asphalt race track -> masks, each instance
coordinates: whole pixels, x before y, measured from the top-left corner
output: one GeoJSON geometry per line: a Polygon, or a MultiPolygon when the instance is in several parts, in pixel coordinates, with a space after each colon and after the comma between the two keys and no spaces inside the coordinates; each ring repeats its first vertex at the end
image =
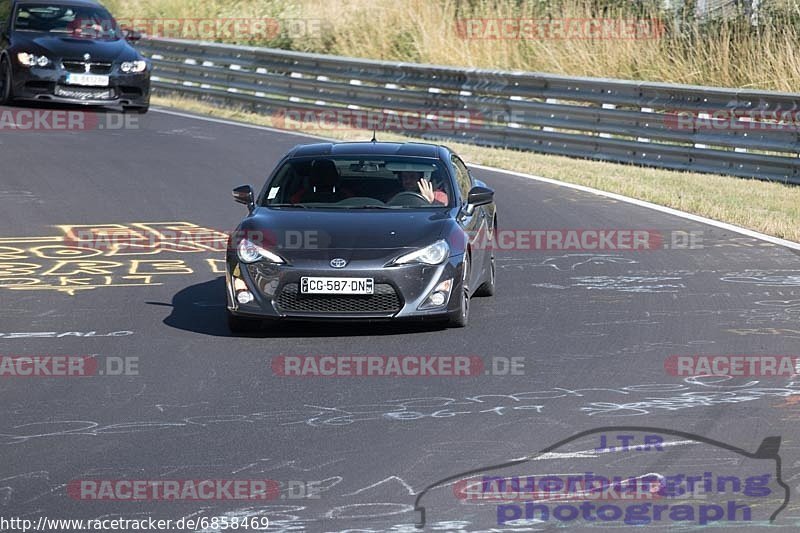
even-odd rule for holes
{"type": "MultiPolygon", "coordinates": [[[[664,367],[671,354],[800,355],[800,258],[795,251],[725,230],[583,192],[498,172],[473,171],[495,189],[501,229],[642,229],[659,231],[666,246],[652,251],[499,250],[497,296],[472,300],[470,326],[461,330],[414,325],[293,324],[252,336],[231,336],[225,324],[221,250],[154,248],[111,255],[70,245],[70,227],[149,231],[178,227],[230,231],[246,212],[231,199],[230,189],[246,182],[258,187],[283,153],[304,137],[155,111],[139,119],[137,129],[72,131],[0,131],[0,356],[93,355],[104,373],[86,377],[0,377],[0,516],[37,519],[269,517],[271,531],[415,531],[415,497],[426,487],[450,476],[528,456],[588,429],[624,426],[643,426],[679,430],[755,453],[764,437],[781,436],[782,477],[792,492],[774,525],[792,531],[798,524],[800,386],[789,376],[744,376],[724,380],[673,376],[664,367]],[[280,377],[273,372],[270,361],[279,355],[476,355],[498,373],[463,377],[280,377]],[[191,480],[266,479],[280,482],[280,493],[267,500],[91,500],[74,493],[75,480],[191,480]],[[499,376],[511,358],[523,358],[524,371],[499,376]],[[686,235],[694,235],[696,247],[679,246],[686,235]]],[[[708,444],[676,445],[663,451],[625,450],[622,460],[576,453],[603,442],[594,437],[564,454],[545,457],[511,474],[584,472],[569,460],[590,459],[621,471],[640,460],[679,471],[740,468],[753,459],[708,444]]],[[[514,526],[498,524],[498,506],[464,504],[442,488],[432,490],[426,508],[426,531],[533,531],[566,525],[556,521],[514,526]]],[[[753,521],[740,530],[760,530],[784,496],[775,492],[754,504],[753,521]]],[[[621,522],[586,522],[581,527],[630,528],[621,522]]],[[[666,529],[667,521],[653,521],[651,530],[666,529]]]]}

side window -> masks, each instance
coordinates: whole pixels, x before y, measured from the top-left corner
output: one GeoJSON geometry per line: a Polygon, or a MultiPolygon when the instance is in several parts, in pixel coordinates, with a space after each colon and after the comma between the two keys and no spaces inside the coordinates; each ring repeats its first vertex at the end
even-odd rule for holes
{"type": "Polygon", "coordinates": [[[452,156],[452,162],[456,171],[456,180],[459,188],[462,201],[466,201],[469,191],[472,186],[471,177],[464,163],[456,156],[452,156]]]}

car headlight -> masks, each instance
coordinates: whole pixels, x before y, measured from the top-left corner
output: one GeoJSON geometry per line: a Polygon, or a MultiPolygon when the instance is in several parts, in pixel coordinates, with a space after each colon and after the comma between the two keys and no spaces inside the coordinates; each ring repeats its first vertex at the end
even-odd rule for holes
{"type": "Polygon", "coordinates": [[[22,52],[17,54],[17,58],[20,64],[24,66],[31,67],[36,66],[41,67],[45,67],[51,64],[51,61],[48,57],[32,54],[26,52],[22,52]]]}
{"type": "Polygon", "coordinates": [[[446,240],[440,240],[424,248],[411,252],[400,257],[394,261],[394,264],[403,264],[418,263],[430,265],[435,265],[443,263],[449,256],[450,250],[446,240]]]}
{"type": "Polygon", "coordinates": [[[272,263],[283,264],[284,260],[276,254],[256,245],[248,239],[242,239],[237,248],[237,255],[240,260],[245,263],[252,263],[264,259],[272,263]]]}
{"type": "Polygon", "coordinates": [[[137,60],[135,61],[126,61],[121,64],[121,68],[122,72],[127,73],[140,73],[146,70],[147,65],[146,61],[142,60],[137,60]]]}

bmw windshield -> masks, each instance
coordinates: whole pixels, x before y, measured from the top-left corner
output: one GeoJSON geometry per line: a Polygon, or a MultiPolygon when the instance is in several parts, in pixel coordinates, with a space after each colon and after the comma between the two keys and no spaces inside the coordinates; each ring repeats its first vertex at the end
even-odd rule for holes
{"type": "Polygon", "coordinates": [[[120,30],[110,13],[100,6],[78,6],[62,5],[57,4],[24,4],[19,6],[16,12],[13,27],[14,31],[24,31],[65,35],[76,38],[110,40],[116,40],[122,37],[120,30]]]}

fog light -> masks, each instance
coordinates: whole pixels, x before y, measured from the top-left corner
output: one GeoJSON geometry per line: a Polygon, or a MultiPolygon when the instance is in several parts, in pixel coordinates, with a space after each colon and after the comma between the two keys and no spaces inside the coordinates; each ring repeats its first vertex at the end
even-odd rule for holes
{"type": "Polygon", "coordinates": [[[440,292],[435,292],[430,296],[429,301],[432,306],[440,306],[444,304],[446,300],[446,293],[440,292]]]}
{"type": "Polygon", "coordinates": [[[453,284],[453,279],[448,279],[439,283],[430,294],[423,304],[420,307],[421,310],[440,307],[446,304],[448,300],[453,284]]]}
{"type": "Polygon", "coordinates": [[[237,301],[241,304],[247,304],[253,301],[254,297],[249,291],[245,290],[237,293],[237,301]]]}

